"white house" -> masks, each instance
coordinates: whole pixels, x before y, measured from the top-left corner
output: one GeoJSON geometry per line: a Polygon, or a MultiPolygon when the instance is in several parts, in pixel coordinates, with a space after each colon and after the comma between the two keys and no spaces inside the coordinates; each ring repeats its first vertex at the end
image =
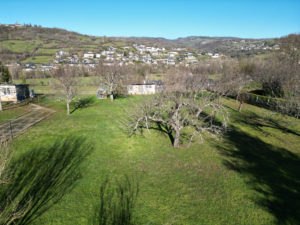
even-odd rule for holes
{"type": "Polygon", "coordinates": [[[168,59],[167,64],[170,65],[175,65],[177,63],[173,60],[175,59],[168,59]]]}
{"type": "Polygon", "coordinates": [[[152,56],[158,56],[159,54],[159,52],[157,51],[153,51],[151,52],[152,56]]]}
{"type": "Polygon", "coordinates": [[[83,58],[88,59],[93,59],[94,57],[94,53],[92,52],[87,52],[86,54],[85,52],[83,58]]]}
{"type": "Polygon", "coordinates": [[[129,85],[127,87],[127,91],[129,95],[145,95],[154,94],[162,91],[163,89],[162,83],[159,79],[158,81],[145,81],[142,83],[135,84],[129,85]]]}
{"type": "Polygon", "coordinates": [[[219,58],[219,54],[217,53],[212,56],[210,57],[215,58],[219,58]]]}
{"type": "Polygon", "coordinates": [[[193,60],[196,59],[194,55],[192,55],[194,54],[189,52],[185,54],[187,59],[189,60],[193,60]]]}
{"type": "Polygon", "coordinates": [[[178,52],[169,52],[169,57],[172,58],[176,57],[178,54],[178,52]]]}
{"type": "Polygon", "coordinates": [[[107,60],[109,60],[113,61],[114,59],[114,55],[112,54],[108,54],[106,57],[107,60]]]}
{"type": "Polygon", "coordinates": [[[67,54],[69,53],[62,50],[58,51],[56,54],[56,58],[60,58],[61,57],[69,55],[67,54]]]}

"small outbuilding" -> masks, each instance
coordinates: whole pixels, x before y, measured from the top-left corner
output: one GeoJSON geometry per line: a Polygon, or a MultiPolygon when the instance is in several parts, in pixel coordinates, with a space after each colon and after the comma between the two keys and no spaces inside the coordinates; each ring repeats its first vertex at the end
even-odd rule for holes
{"type": "Polygon", "coordinates": [[[162,91],[163,89],[163,84],[161,80],[154,80],[152,81],[146,80],[142,82],[144,83],[140,83],[129,85],[127,87],[127,91],[129,95],[145,95],[158,93],[162,91]]]}
{"type": "Polygon", "coordinates": [[[107,99],[108,93],[107,89],[105,88],[99,88],[97,91],[97,98],[100,99],[107,99]]]}
{"type": "Polygon", "coordinates": [[[30,97],[29,86],[28,84],[16,84],[18,85],[12,84],[0,84],[0,93],[1,101],[4,102],[16,102],[24,100],[30,97]]]}

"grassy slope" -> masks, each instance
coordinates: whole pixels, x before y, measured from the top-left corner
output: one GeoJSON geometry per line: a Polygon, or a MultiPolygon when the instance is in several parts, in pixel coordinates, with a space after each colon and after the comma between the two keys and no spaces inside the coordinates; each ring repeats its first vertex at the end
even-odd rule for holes
{"type": "MultiPolygon", "coordinates": [[[[75,188],[58,203],[44,213],[34,224],[88,224],[88,219],[92,214],[92,203],[104,177],[119,177],[125,174],[136,177],[140,183],[140,194],[134,215],[139,224],[276,224],[284,224],[296,217],[296,212],[300,202],[295,201],[295,197],[299,197],[299,189],[294,191],[299,183],[299,176],[296,171],[299,166],[299,159],[300,127],[299,120],[287,117],[278,122],[275,116],[273,122],[264,123],[262,118],[253,117],[253,112],[262,115],[268,111],[252,106],[246,105],[243,114],[239,114],[230,109],[232,128],[224,139],[219,141],[213,140],[200,144],[195,143],[188,149],[183,148],[178,150],[173,149],[167,136],[151,131],[151,135],[145,132],[144,136],[139,135],[129,138],[120,130],[118,120],[122,118],[125,110],[138,98],[133,98],[116,100],[113,104],[106,100],[98,100],[88,108],[77,110],[69,117],[65,115],[65,107],[63,103],[46,102],[58,112],[50,119],[32,128],[14,142],[16,158],[38,146],[51,146],[54,140],[59,140],[69,135],[77,135],[87,138],[88,142],[94,145],[95,149],[81,166],[82,177],[76,183],[75,188]],[[291,128],[293,130],[286,129],[282,126],[291,128]],[[287,125],[283,123],[292,123],[287,125]]],[[[231,100],[226,100],[226,104],[235,109],[238,104],[231,100]]]]}
{"type": "Polygon", "coordinates": [[[54,49],[40,48],[38,51],[39,54],[52,54],[52,55],[56,54],[59,50],[60,49],[54,49]]]}
{"type": "Polygon", "coordinates": [[[0,47],[3,47],[13,52],[17,52],[21,53],[26,51],[31,52],[35,49],[34,48],[38,47],[39,43],[35,41],[31,41],[15,40],[8,40],[0,42],[0,47]]]}
{"type": "Polygon", "coordinates": [[[22,63],[30,63],[28,62],[39,64],[46,64],[52,62],[53,58],[52,56],[36,56],[28,58],[27,59],[22,61],[22,63]]]}

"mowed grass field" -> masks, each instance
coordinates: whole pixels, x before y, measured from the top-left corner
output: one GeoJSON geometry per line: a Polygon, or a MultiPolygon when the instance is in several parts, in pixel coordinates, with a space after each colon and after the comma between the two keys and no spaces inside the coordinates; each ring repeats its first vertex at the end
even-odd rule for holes
{"type": "MultiPolygon", "coordinates": [[[[93,208],[96,203],[100,185],[107,177],[111,180],[119,179],[125,176],[135,179],[139,184],[140,189],[133,214],[135,224],[252,224],[300,224],[300,120],[276,114],[269,115],[270,111],[246,104],[241,114],[236,111],[238,103],[233,100],[223,99],[231,115],[230,126],[226,135],[219,139],[209,139],[202,143],[195,142],[188,148],[185,144],[179,149],[173,149],[167,135],[154,130],[130,137],[123,132],[121,124],[127,111],[144,98],[143,96],[117,99],[112,103],[108,100],[99,100],[92,96],[93,100],[87,106],[76,110],[67,117],[64,102],[55,102],[52,96],[46,98],[42,104],[57,111],[52,117],[33,127],[13,141],[14,153],[12,163],[18,163],[19,168],[33,168],[29,174],[34,177],[35,171],[47,180],[55,179],[56,168],[62,169],[58,158],[50,167],[52,172],[47,173],[47,163],[54,159],[45,153],[59,145],[59,152],[70,151],[74,146],[87,154],[72,165],[78,170],[67,192],[63,187],[63,179],[55,188],[44,193],[37,190],[38,198],[43,199],[44,195],[50,196],[50,200],[37,206],[44,210],[37,213],[38,217],[32,220],[30,224],[76,225],[89,224],[94,214],[93,208]],[[35,160],[31,160],[30,155],[37,155],[35,160]],[[76,142],[78,137],[82,138],[80,142],[76,142]]],[[[43,190],[43,185],[40,181],[38,190],[43,190]]],[[[0,117],[7,115],[0,113],[0,117]]]]}
{"type": "Polygon", "coordinates": [[[22,63],[29,63],[44,64],[50,63],[53,59],[53,56],[36,56],[28,58],[27,59],[22,61],[22,63]]]}
{"type": "MultiPolygon", "coordinates": [[[[34,89],[34,92],[38,94],[54,94],[59,92],[53,87],[53,83],[55,83],[55,79],[51,78],[41,78],[39,79],[26,79],[26,83],[30,85],[29,87],[30,89],[34,89]]],[[[99,78],[95,77],[79,77],[78,80],[79,85],[76,88],[79,94],[96,94],[97,90],[100,86],[99,82],[99,78]]],[[[14,80],[14,83],[18,84],[22,84],[22,80],[14,80]]]]}
{"type": "Polygon", "coordinates": [[[40,42],[31,41],[15,40],[7,40],[5,41],[1,41],[0,43],[0,47],[6,48],[7,49],[13,52],[26,52],[24,51],[32,52],[35,48],[39,46],[40,42]]]}

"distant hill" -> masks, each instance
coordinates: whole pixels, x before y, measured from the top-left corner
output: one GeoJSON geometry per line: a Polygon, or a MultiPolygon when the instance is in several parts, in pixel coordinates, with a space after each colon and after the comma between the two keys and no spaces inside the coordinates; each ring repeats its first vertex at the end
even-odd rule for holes
{"type": "Polygon", "coordinates": [[[37,26],[10,26],[0,25],[0,61],[21,61],[25,62],[29,60],[32,61],[36,60],[41,63],[47,63],[51,61],[54,55],[58,50],[63,49],[75,54],[82,53],[86,51],[100,51],[109,46],[117,47],[130,46],[134,43],[160,47],[171,48],[177,47],[186,48],[193,50],[200,50],[208,52],[217,52],[232,56],[241,56],[245,55],[258,54],[262,53],[261,49],[250,51],[249,50],[243,51],[242,48],[252,45],[256,46],[272,46],[277,43],[277,39],[243,39],[231,37],[204,37],[194,36],[172,40],[161,38],[139,37],[99,37],[84,35],[78,33],[56,28],[45,28],[37,26]]]}

